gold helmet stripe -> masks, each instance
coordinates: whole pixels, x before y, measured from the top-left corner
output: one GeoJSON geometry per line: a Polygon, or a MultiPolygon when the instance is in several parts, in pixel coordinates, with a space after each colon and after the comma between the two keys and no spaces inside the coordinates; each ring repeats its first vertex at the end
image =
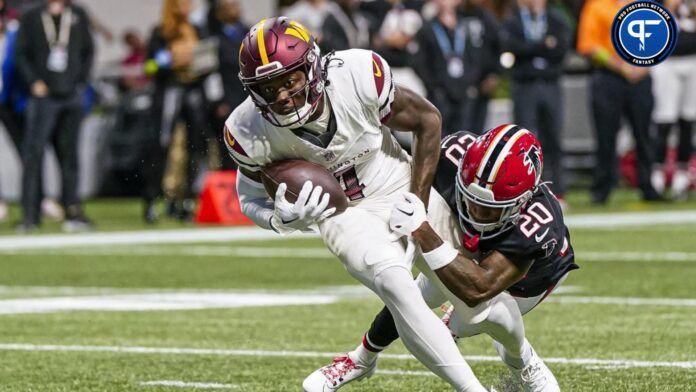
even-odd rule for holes
{"type": "Polygon", "coordinates": [[[257,33],[257,44],[259,49],[259,53],[261,58],[262,64],[265,65],[269,63],[268,55],[266,49],[265,45],[264,32],[264,26],[266,19],[262,19],[259,23],[259,27],[257,33]]]}

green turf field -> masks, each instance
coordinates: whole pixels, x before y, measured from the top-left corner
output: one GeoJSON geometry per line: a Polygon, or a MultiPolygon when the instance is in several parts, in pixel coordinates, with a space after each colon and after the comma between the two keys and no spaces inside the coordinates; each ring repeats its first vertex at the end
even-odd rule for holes
{"type": "MultiPolygon", "coordinates": [[[[339,353],[354,348],[381,305],[376,298],[358,286],[315,238],[174,244],[129,244],[51,248],[43,246],[44,234],[29,237],[37,246],[29,249],[2,248],[16,238],[7,224],[0,239],[0,391],[189,391],[194,390],[299,391],[304,377],[339,353]]],[[[696,223],[570,229],[580,270],[573,272],[560,292],[526,316],[527,337],[556,374],[563,391],[696,391],[696,223]]],[[[449,391],[447,384],[433,377],[397,342],[378,365],[381,372],[368,381],[346,387],[344,391],[449,391]]],[[[488,337],[480,336],[460,341],[460,348],[484,384],[511,391],[505,366],[497,359],[488,337]]],[[[133,201],[99,201],[87,207],[103,232],[141,229],[138,204],[133,201]]],[[[573,214],[629,211],[696,209],[696,204],[645,206],[624,192],[606,208],[589,207],[581,194],[570,197],[573,214]]],[[[168,221],[159,228],[175,230],[182,226],[168,221]]],[[[42,231],[57,232],[57,224],[48,224],[42,231]]]]}

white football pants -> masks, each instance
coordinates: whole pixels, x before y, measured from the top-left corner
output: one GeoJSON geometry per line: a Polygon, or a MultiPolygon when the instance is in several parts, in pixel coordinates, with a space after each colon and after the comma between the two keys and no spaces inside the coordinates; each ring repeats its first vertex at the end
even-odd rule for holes
{"type": "MultiPolygon", "coordinates": [[[[387,197],[366,200],[339,215],[326,220],[319,226],[322,237],[329,250],[339,258],[351,275],[378,295],[393,315],[398,332],[407,349],[420,361],[434,373],[452,385],[457,391],[478,392],[486,392],[459,351],[449,331],[431,310],[423,299],[411,273],[412,260],[408,260],[404,243],[394,240],[388,222],[393,204],[400,198],[402,193],[395,193],[387,197]]],[[[431,204],[430,208],[441,208],[440,203],[431,204]]]]}

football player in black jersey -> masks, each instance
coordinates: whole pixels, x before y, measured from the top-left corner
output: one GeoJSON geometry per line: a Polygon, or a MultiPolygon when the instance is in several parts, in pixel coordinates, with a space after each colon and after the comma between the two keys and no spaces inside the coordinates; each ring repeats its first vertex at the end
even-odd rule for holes
{"type": "MultiPolygon", "coordinates": [[[[506,124],[494,128],[478,138],[467,132],[454,133],[443,140],[434,188],[459,217],[459,232],[446,238],[461,238],[458,245],[442,239],[443,230],[435,219],[429,223],[424,204],[414,195],[406,194],[403,200],[395,205],[390,220],[391,229],[399,235],[405,236],[419,245],[428,268],[421,268],[417,281],[425,300],[434,309],[449,300],[452,304],[444,319],[454,336],[463,337],[486,333],[493,338],[496,350],[526,391],[549,392],[560,390],[556,379],[526,339],[522,316],[537,305],[560,285],[570,271],[578,268],[558,200],[544,183],[540,181],[543,165],[543,154],[539,142],[531,132],[516,125],[506,124]]],[[[385,306],[376,317],[360,345],[348,354],[361,369],[373,369],[378,354],[399,337],[391,315],[385,306]]],[[[314,372],[328,371],[333,363],[314,372]]],[[[346,384],[340,384],[331,390],[336,390],[346,384]]]]}

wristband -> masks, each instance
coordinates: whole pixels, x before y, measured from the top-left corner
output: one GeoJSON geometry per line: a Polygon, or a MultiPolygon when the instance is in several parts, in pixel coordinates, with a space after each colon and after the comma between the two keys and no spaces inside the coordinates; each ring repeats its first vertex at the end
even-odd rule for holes
{"type": "Polygon", "coordinates": [[[429,267],[434,271],[438,269],[442,268],[454,261],[459,253],[448,241],[444,241],[442,245],[435,249],[429,252],[423,253],[424,258],[429,267]]]}

